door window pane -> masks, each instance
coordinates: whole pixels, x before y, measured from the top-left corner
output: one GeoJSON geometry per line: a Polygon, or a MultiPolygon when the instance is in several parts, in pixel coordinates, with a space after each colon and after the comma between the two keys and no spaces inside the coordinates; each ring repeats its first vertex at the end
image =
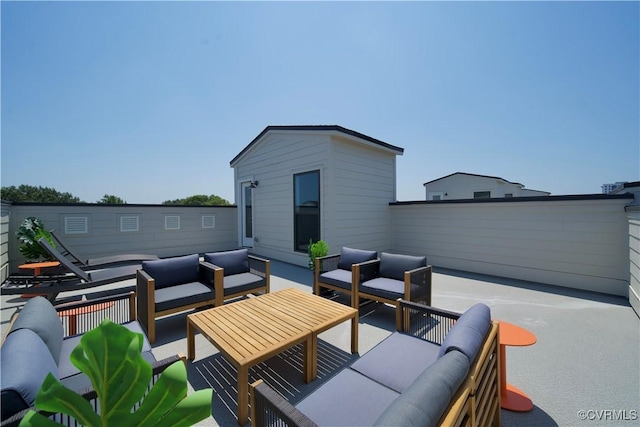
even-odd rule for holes
{"type": "Polygon", "coordinates": [[[307,252],[310,238],[314,242],[320,240],[320,175],[319,171],[313,171],[294,175],[294,250],[302,252],[307,252]]]}

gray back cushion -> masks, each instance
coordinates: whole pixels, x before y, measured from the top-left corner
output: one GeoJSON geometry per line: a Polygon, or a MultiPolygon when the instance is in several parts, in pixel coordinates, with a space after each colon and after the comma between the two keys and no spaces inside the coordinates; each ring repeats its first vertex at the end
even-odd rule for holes
{"type": "Polygon", "coordinates": [[[366,261],[375,260],[377,257],[377,251],[372,251],[349,248],[350,247],[342,247],[340,255],[338,264],[338,268],[341,269],[351,271],[352,265],[361,263],[366,261]]]}
{"type": "Polygon", "coordinates": [[[382,277],[398,280],[404,280],[404,272],[428,265],[427,264],[426,256],[422,257],[398,254],[384,253],[381,253],[380,261],[379,276],[382,277]]]}
{"type": "Polygon", "coordinates": [[[491,316],[489,307],[479,302],[463,313],[446,335],[439,352],[440,357],[451,350],[457,350],[466,355],[470,363],[474,362],[486,336],[490,327],[491,316]]]}
{"type": "Polygon", "coordinates": [[[468,359],[462,354],[456,351],[448,353],[422,372],[405,392],[392,402],[376,421],[373,426],[418,426],[423,427],[437,426],[455,394],[465,379],[469,369],[468,359]]]}
{"type": "Polygon", "coordinates": [[[224,276],[227,276],[249,272],[248,251],[247,249],[238,249],[238,250],[210,253],[206,253],[204,256],[204,260],[224,269],[224,276]]]}
{"type": "Polygon", "coordinates": [[[45,298],[39,296],[30,299],[21,310],[11,328],[9,333],[23,329],[29,329],[37,334],[46,346],[56,364],[60,362],[60,355],[64,333],[62,322],[52,304],[45,298]]]}
{"type": "Polygon", "coordinates": [[[20,329],[8,335],[0,351],[0,369],[2,374],[0,378],[1,394],[1,403],[2,420],[24,409],[33,405],[40,387],[46,376],[50,372],[58,379],[58,370],[55,362],[45,344],[36,333],[29,329],[20,329]]]}
{"type": "Polygon", "coordinates": [[[199,281],[199,258],[198,254],[190,255],[159,260],[145,261],[142,264],[142,269],[155,279],[155,288],[160,289],[181,284],[199,281]]]}

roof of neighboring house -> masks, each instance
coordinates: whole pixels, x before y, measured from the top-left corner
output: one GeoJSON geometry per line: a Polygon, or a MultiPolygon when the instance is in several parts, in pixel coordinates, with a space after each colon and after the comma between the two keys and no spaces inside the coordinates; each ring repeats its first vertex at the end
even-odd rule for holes
{"type": "Polygon", "coordinates": [[[502,181],[506,183],[511,184],[519,185],[523,187],[524,187],[524,185],[520,183],[515,182],[511,182],[507,180],[500,177],[484,175],[475,174],[462,172],[456,172],[449,175],[430,181],[422,184],[426,186],[428,184],[441,180],[448,178],[455,175],[464,175],[473,177],[477,177],[493,179],[502,181]]]}
{"type": "Polygon", "coordinates": [[[303,131],[334,132],[343,134],[353,138],[356,138],[373,144],[395,152],[401,156],[404,152],[403,148],[395,146],[379,140],[363,134],[343,127],[338,125],[277,125],[273,126],[268,126],[257,136],[237,155],[230,162],[231,166],[258,142],[263,137],[270,131],[303,131]]]}

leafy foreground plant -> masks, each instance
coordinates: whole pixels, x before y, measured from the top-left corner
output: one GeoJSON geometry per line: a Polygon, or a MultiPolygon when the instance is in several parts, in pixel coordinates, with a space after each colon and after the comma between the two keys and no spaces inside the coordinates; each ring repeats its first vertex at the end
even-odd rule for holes
{"type": "MultiPolygon", "coordinates": [[[[61,384],[52,374],[48,374],[36,397],[35,406],[42,411],[68,414],[83,425],[91,427],[106,426],[189,426],[211,416],[212,389],[204,389],[187,396],[187,382],[186,367],[182,361],[175,362],[164,371],[149,392],[145,395],[152,376],[152,366],[142,357],[143,336],[107,319],[97,328],[84,334],[70,356],[70,361],[90,379],[99,401],[99,413],[95,413],[90,403],[84,398],[61,384]],[[135,412],[133,407],[144,398],[135,412]]],[[[58,426],[59,424],[34,411],[29,411],[19,426],[58,426]]]]}
{"type": "Polygon", "coordinates": [[[50,232],[44,228],[44,223],[40,219],[33,217],[27,217],[21,224],[16,233],[16,235],[21,244],[19,251],[24,256],[27,261],[37,261],[40,257],[48,260],[52,258],[49,253],[39,245],[38,240],[43,237],[55,248],[55,243],[50,232]]]}
{"type": "Polygon", "coordinates": [[[322,240],[317,241],[314,244],[310,238],[308,252],[309,256],[309,268],[314,271],[315,267],[315,258],[325,256],[328,254],[329,248],[326,242],[322,240]]]}

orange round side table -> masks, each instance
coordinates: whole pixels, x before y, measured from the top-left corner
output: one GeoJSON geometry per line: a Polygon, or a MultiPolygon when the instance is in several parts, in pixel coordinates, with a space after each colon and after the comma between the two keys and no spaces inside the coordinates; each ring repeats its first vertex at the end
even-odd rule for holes
{"type": "Polygon", "coordinates": [[[533,410],[533,404],[531,400],[523,391],[512,385],[507,383],[506,376],[506,346],[527,346],[535,344],[537,340],[536,336],[527,330],[519,326],[503,321],[499,321],[499,326],[500,364],[501,385],[500,389],[501,393],[501,407],[508,410],[522,412],[533,410]]]}
{"type": "Polygon", "coordinates": [[[115,305],[114,301],[107,301],[109,302],[99,303],[82,307],[72,308],[58,312],[59,317],[69,317],[69,335],[77,335],[77,316],[94,312],[107,309],[115,305]]]}
{"type": "MultiPolygon", "coordinates": [[[[40,276],[42,268],[48,268],[60,266],[60,262],[56,261],[46,261],[44,262],[30,263],[19,265],[18,268],[23,270],[30,269],[34,271],[34,277],[40,276]]],[[[31,298],[40,295],[47,295],[45,294],[23,294],[20,298],[31,298]]],[[[38,287],[38,284],[33,285],[38,287]]]]}

